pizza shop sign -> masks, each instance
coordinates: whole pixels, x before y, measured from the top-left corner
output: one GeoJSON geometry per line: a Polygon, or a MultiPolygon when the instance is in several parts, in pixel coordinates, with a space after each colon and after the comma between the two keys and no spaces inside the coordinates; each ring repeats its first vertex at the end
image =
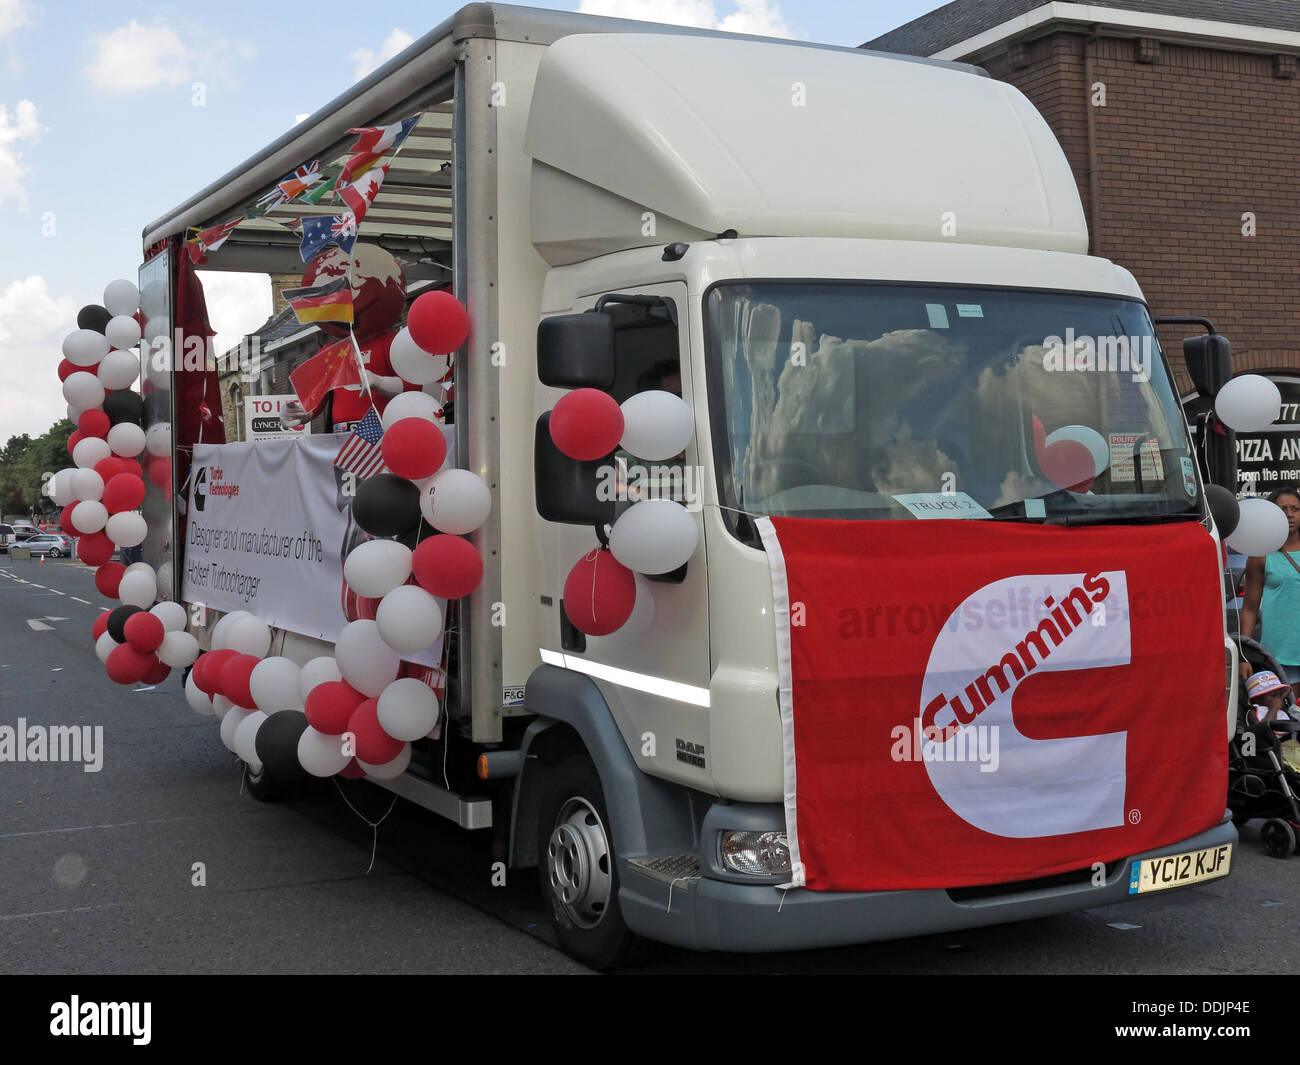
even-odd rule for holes
{"type": "MultiPolygon", "coordinates": [[[[1236,446],[1240,494],[1266,496],[1278,488],[1300,484],[1300,378],[1271,377],[1281,393],[1282,401],[1279,417],[1269,429],[1237,433],[1236,446]]],[[[1210,405],[1198,396],[1184,402],[1189,423],[1194,433],[1196,416],[1210,405]]]]}

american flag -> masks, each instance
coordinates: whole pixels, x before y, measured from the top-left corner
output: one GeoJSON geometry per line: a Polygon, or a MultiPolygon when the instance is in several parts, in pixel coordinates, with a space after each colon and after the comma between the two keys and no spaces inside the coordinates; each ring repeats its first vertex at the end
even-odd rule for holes
{"type": "Polygon", "coordinates": [[[383,435],[383,428],[375,408],[371,407],[360,423],[355,427],[334,460],[334,466],[345,473],[351,472],[359,479],[364,479],[384,470],[384,465],[380,445],[383,435]]]}

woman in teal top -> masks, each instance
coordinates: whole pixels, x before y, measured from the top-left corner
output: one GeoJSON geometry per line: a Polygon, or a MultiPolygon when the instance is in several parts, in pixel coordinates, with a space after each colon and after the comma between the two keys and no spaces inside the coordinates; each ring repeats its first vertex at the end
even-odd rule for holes
{"type": "Polygon", "coordinates": [[[1300,568],[1300,497],[1300,489],[1282,488],[1270,495],[1269,500],[1279,506],[1287,516],[1288,537],[1282,549],[1264,557],[1251,557],[1246,565],[1244,596],[1240,630],[1245,636],[1253,633],[1257,619],[1261,619],[1259,641],[1280,663],[1295,694],[1300,700],[1300,568]]]}

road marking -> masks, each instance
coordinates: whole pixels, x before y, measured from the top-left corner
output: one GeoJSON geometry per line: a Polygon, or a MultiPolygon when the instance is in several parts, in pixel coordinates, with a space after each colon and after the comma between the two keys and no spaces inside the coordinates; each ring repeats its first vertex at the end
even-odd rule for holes
{"type": "Polygon", "coordinates": [[[73,601],[87,605],[91,605],[89,601],[73,596],[68,597],[73,601]]]}
{"type": "Polygon", "coordinates": [[[54,626],[46,625],[42,621],[35,619],[28,619],[26,623],[33,631],[51,631],[54,626]]]}
{"type": "Polygon", "coordinates": [[[54,594],[65,595],[66,593],[56,589],[51,588],[47,589],[54,594]]]}

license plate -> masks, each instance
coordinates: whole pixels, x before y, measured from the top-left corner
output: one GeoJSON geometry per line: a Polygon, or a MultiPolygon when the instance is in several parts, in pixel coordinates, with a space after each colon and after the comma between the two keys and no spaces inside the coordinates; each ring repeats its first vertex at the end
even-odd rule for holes
{"type": "Polygon", "coordinates": [[[1230,867],[1232,844],[1223,844],[1218,846],[1164,857],[1133,861],[1130,873],[1129,894],[1152,892],[1184,886],[1228,875],[1230,867]]]}

